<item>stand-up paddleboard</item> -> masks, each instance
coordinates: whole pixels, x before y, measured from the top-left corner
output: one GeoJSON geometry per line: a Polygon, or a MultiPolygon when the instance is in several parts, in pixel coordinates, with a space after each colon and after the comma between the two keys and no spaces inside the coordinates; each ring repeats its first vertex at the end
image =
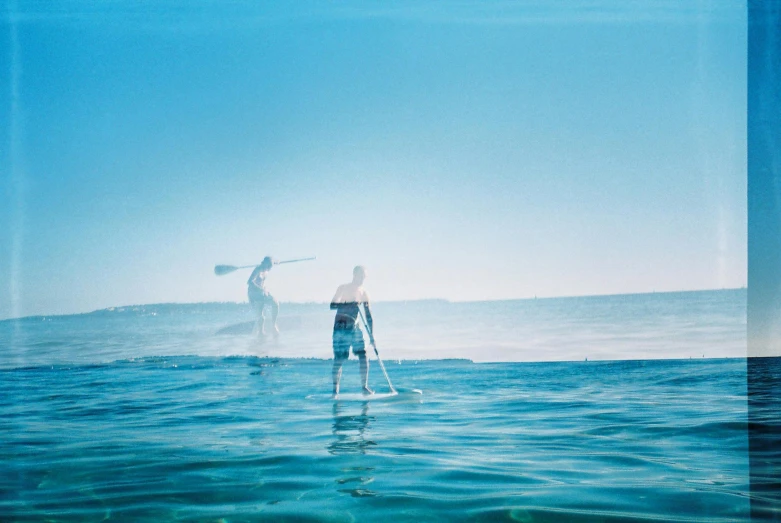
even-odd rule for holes
{"type": "Polygon", "coordinates": [[[398,396],[398,392],[394,393],[378,393],[367,395],[360,393],[340,393],[338,396],[331,398],[335,401],[357,401],[361,402],[366,401],[374,401],[389,400],[398,396]]]}
{"type": "Polygon", "coordinates": [[[248,335],[252,334],[256,324],[256,321],[251,321],[243,322],[232,325],[227,326],[220,329],[214,334],[218,335],[248,335]]]}
{"type": "MultiPolygon", "coordinates": [[[[216,331],[214,335],[250,335],[254,333],[257,324],[257,320],[251,320],[223,327],[216,331]]],[[[282,316],[277,319],[277,324],[281,331],[285,332],[301,329],[301,318],[298,316],[282,316]]],[[[273,335],[271,324],[267,321],[267,330],[269,335],[273,335]]]]}
{"type": "Polygon", "coordinates": [[[413,397],[418,395],[422,397],[423,391],[419,389],[398,389],[397,392],[400,395],[413,397]]]}
{"type": "Polygon", "coordinates": [[[340,393],[336,398],[329,394],[314,394],[305,397],[308,399],[331,399],[334,401],[355,402],[378,401],[393,401],[416,400],[422,400],[423,391],[419,389],[401,389],[391,392],[377,393],[366,395],[360,392],[354,392],[340,393]]]}

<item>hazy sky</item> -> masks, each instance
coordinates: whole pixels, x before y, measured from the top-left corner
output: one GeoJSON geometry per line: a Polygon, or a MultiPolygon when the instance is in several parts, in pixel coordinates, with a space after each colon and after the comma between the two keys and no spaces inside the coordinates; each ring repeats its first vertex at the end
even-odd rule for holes
{"type": "Polygon", "coordinates": [[[280,301],[327,301],[358,262],[369,267],[367,285],[374,300],[437,298],[469,300],[739,287],[746,283],[746,7],[744,2],[701,2],[683,12],[676,2],[403,2],[386,9],[384,2],[298,3],[212,2],[151,3],[7,2],[0,34],[2,107],[0,242],[0,317],[76,312],[138,303],[246,300],[246,271],[216,278],[215,263],[251,264],[270,254],[282,259],[318,255],[318,261],[276,267],[268,282],[280,301]]]}

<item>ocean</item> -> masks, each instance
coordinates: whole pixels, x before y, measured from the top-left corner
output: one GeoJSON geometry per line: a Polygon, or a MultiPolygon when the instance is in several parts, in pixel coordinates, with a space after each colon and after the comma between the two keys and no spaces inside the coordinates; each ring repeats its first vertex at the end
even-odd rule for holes
{"type": "MultiPolygon", "coordinates": [[[[720,291],[466,303],[437,301],[378,303],[373,307],[379,351],[399,396],[368,401],[360,398],[357,360],[345,363],[341,400],[330,399],[330,322],[333,317],[326,304],[282,304],[279,337],[253,338],[247,304],[174,304],[121,307],[73,316],[35,317],[0,322],[0,521],[575,521],[749,521],[751,504],[747,417],[745,289],[720,291]]],[[[373,354],[369,382],[379,394],[389,388],[373,354]]]]}

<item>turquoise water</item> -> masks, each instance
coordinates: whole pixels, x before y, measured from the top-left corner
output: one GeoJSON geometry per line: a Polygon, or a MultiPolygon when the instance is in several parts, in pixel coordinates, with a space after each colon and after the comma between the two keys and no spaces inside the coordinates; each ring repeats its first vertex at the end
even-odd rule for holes
{"type": "MultiPolygon", "coordinates": [[[[744,290],[663,296],[467,304],[378,304],[375,312],[382,355],[394,385],[401,390],[423,389],[423,395],[403,394],[390,400],[329,399],[331,361],[316,357],[328,345],[330,315],[319,305],[287,307],[280,339],[257,340],[241,333],[246,310],[237,304],[148,306],[83,315],[0,322],[0,457],[0,520],[27,521],[195,520],[200,521],[749,521],[750,498],[745,357],[660,359],[660,353],[728,353],[739,350],[741,326],[745,337],[744,290]],[[558,358],[586,347],[591,354],[649,354],[631,361],[505,361],[530,354],[517,332],[538,334],[531,347],[558,358]],[[451,358],[489,328],[493,350],[474,346],[475,361],[451,358]],[[418,359],[399,357],[406,349],[391,342],[420,332],[418,359]],[[416,309],[426,321],[419,327],[406,321],[416,309]],[[455,325],[461,330],[425,343],[428,338],[455,325]]],[[[347,361],[342,391],[358,392],[358,364],[347,361]]],[[[380,393],[388,387],[376,363],[372,363],[371,384],[380,393]]]]}
{"type": "MultiPolygon", "coordinates": [[[[105,365],[40,367],[1,371],[3,480],[0,510],[10,520],[169,520],[184,519],[240,521],[262,518],[300,520],[367,521],[391,520],[622,521],[747,521],[749,508],[745,386],[745,360],[482,364],[459,361],[388,362],[388,371],[397,388],[423,388],[424,395],[389,401],[329,401],[327,393],[329,361],[255,358],[172,357],[121,361],[105,365]]],[[[357,362],[346,369],[345,388],[357,389],[357,362]]]]}

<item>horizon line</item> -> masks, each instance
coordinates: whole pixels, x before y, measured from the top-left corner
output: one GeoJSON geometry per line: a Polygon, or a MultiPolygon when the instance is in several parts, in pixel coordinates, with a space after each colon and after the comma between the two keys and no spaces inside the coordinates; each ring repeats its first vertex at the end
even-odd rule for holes
{"type": "MultiPolygon", "coordinates": [[[[557,299],[595,298],[606,297],[635,296],[661,294],[673,294],[707,292],[747,290],[747,285],[739,287],[729,287],[702,289],[690,289],[666,291],[636,292],[601,294],[568,295],[552,296],[533,296],[529,297],[473,300],[453,300],[446,298],[425,298],[373,301],[372,304],[419,302],[441,302],[459,304],[497,302],[548,300],[557,299]]],[[[0,319],[0,323],[35,318],[57,317],[87,315],[117,309],[173,305],[194,305],[227,304],[243,305],[249,303],[246,301],[206,301],[202,302],[164,302],[111,306],[89,311],[57,314],[36,314],[24,316],[4,318],[0,319]]],[[[324,305],[330,303],[326,301],[291,301],[279,303],[289,305],[324,305]]]]}

